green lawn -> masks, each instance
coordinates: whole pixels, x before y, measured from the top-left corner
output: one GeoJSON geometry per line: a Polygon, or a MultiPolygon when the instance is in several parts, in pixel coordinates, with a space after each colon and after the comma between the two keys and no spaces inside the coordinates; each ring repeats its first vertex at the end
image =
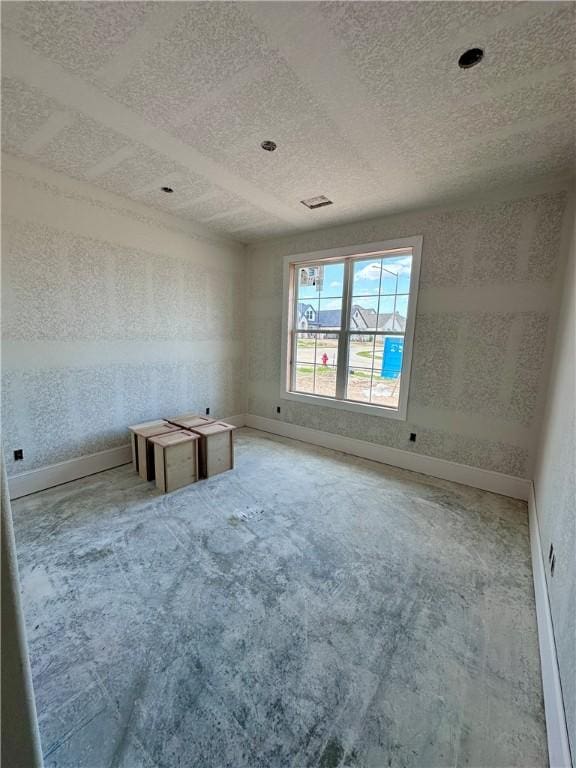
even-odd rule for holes
{"type": "Polygon", "coordinates": [[[371,351],[367,350],[363,350],[356,353],[357,355],[365,358],[372,359],[372,357],[376,360],[381,360],[383,356],[379,354],[376,354],[373,356],[371,351]]]}
{"type": "MultiPolygon", "coordinates": [[[[323,375],[321,376],[334,375],[336,373],[334,368],[329,366],[317,366],[316,371],[316,375],[323,375]]],[[[296,372],[303,374],[309,374],[313,373],[313,368],[309,367],[298,367],[296,372]]]]}

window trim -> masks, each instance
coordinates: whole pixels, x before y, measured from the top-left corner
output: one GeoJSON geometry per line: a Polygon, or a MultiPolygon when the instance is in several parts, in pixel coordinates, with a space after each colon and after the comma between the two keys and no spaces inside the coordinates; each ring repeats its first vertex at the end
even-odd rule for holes
{"type": "MultiPolygon", "coordinates": [[[[284,257],[283,272],[282,343],[280,399],[317,405],[398,420],[406,420],[409,394],[413,347],[423,237],[419,235],[409,237],[297,254],[291,254],[284,257]],[[402,250],[408,248],[412,248],[412,263],[409,293],[408,312],[404,334],[404,347],[401,380],[407,384],[400,387],[398,410],[385,406],[337,399],[320,395],[293,392],[289,390],[292,367],[290,359],[292,332],[299,329],[295,326],[295,292],[294,277],[297,273],[297,269],[291,270],[292,265],[297,266],[305,262],[336,261],[350,257],[357,258],[374,256],[384,251],[402,250]]],[[[344,284],[343,316],[348,317],[350,299],[348,286],[344,284]]],[[[348,336],[352,331],[342,328],[341,332],[348,336]]],[[[345,374],[345,365],[340,368],[345,374]]]]}

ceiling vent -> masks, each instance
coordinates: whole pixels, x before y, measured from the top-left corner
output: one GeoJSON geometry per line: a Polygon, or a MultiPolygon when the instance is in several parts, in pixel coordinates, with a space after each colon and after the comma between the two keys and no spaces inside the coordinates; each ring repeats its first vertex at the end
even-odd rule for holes
{"type": "Polygon", "coordinates": [[[315,209],[333,204],[333,202],[323,195],[313,197],[305,200],[301,200],[301,203],[305,206],[310,209],[315,209]]]}

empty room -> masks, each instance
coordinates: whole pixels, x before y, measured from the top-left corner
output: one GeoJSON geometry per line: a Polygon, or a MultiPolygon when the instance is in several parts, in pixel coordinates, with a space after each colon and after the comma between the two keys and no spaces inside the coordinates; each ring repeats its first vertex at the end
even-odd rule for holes
{"type": "Polygon", "coordinates": [[[576,92],[576,2],[339,2],[2,1],[2,36],[2,754],[10,768],[576,768],[576,92]]]}

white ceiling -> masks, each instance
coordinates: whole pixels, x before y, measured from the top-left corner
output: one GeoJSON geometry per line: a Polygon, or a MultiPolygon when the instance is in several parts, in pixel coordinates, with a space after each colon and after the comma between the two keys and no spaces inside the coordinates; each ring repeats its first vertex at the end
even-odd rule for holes
{"type": "Polygon", "coordinates": [[[243,242],[448,201],[480,190],[573,172],[575,161],[575,115],[576,3],[568,2],[355,2],[162,2],[2,2],[3,149],[136,200],[204,224],[243,242]],[[473,45],[485,49],[485,60],[475,69],[462,70],[456,65],[460,53],[473,45]],[[299,200],[324,193],[335,205],[310,211],[299,200]],[[273,154],[259,148],[263,139],[273,139],[279,146],[273,154]],[[163,184],[175,188],[172,196],[159,191],[163,184]]]}

